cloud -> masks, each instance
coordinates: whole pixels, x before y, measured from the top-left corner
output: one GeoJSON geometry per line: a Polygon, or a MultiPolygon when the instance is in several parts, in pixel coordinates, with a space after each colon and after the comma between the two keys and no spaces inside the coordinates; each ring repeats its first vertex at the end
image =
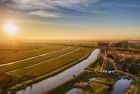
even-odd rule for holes
{"type": "MultiPolygon", "coordinates": [[[[91,1],[89,0],[14,0],[15,2],[24,6],[29,7],[31,6],[34,7],[40,7],[40,6],[44,8],[49,7],[54,7],[58,6],[65,7],[72,7],[70,6],[80,4],[85,5],[91,1]],[[37,5],[36,6],[32,6],[33,5],[37,5]]],[[[94,1],[96,0],[92,0],[94,1]]]]}
{"type": "Polygon", "coordinates": [[[55,13],[53,13],[42,11],[32,11],[34,12],[30,12],[26,15],[31,15],[47,18],[45,17],[50,18],[59,18],[59,15],[55,13]]]}
{"type": "MultiPolygon", "coordinates": [[[[56,18],[53,20],[57,21],[68,22],[83,20],[88,22],[91,21],[93,22],[98,19],[99,20],[105,21],[112,18],[113,20],[122,18],[123,19],[128,17],[132,19],[132,18],[136,18],[139,17],[140,13],[139,11],[140,9],[140,0],[1,0],[3,1],[0,5],[0,13],[5,10],[8,11],[2,13],[6,13],[4,14],[8,15],[8,13],[7,12],[13,12],[13,14],[9,14],[10,17],[10,15],[13,15],[19,17],[21,17],[20,16],[24,18],[24,16],[28,18],[45,21],[46,18],[56,18]]],[[[0,16],[4,16],[2,15],[0,15],[0,16]]]]}
{"type": "Polygon", "coordinates": [[[135,11],[139,9],[140,0],[126,0],[128,1],[122,0],[0,0],[1,2],[0,7],[0,9],[2,5],[2,7],[1,11],[5,9],[3,8],[4,6],[6,11],[7,10],[13,12],[14,15],[17,14],[25,16],[33,16],[41,18],[64,18],[68,19],[72,17],[72,18],[76,17],[74,18],[86,17],[92,19],[100,17],[109,17],[110,15],[117,14],[121,14],[128,11],[132,11],[127,9],[130,9],[135,10],[135,11]]]}
{"type": "MultiPolygon", "coordinates": [[[[13,2],[4,7],[7,7],[8,5],[9,8],[11,11],[15,11],[21,13],[23,15],[36,16],[43,17],[54,18],[58,18],[64,15],[66,14],[61,12],[64,10],[64,11],[68,9],[69,10],[71,10],[79,12],[84,12],[87,10],[83,10],[82,11],[83,7],[87,7],[91,2],[94,3],[98,1],[98,0],[9,0],[11,1],[13,2]]],[[[4,2],[10,1],[8,0],[4,0],[6,1],[4,2]]]]}

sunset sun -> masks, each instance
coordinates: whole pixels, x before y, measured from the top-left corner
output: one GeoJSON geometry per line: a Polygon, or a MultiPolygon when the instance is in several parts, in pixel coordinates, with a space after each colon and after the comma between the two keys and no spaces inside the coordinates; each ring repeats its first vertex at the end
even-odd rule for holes
{"type": "Polygon", "coordinates": [[[11,35],[15,35],[17,30],[17,28],[16,24],[12,23],[7,23],[4,25],[4,29],[7,34],[11,35]]]}

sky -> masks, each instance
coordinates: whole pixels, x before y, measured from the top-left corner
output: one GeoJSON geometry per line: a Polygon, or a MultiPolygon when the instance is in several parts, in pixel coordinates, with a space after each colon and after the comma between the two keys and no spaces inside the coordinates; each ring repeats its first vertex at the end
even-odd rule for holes
{"type": "Polygon", "coordinates": [[[2,40],[8,39],[23,40],[29,39],[40,40],[128,40],[126,39],[133,40],[140,40],[140,0],[0,0],[0,36],[2,40]],[[3,29],[3,25],[10,22],[16,25],[17,29],[17,33],[13,36],[8,36],[3,29]]]}

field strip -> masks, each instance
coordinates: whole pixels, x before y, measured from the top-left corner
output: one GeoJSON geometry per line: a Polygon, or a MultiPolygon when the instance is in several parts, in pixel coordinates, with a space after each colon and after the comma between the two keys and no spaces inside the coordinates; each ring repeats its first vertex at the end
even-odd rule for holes
{"type": "MultiPolygon", "coordinates": [[[[32,57],[21,60],[9,63],[5,64],[1,64],[0,67],[3,66],[9,65],[17,63],[24,61],[25,61],[39,57],[51,54],[51,53],[58,52],[56,51],[51,51],[53,52],[46,53],[32,57]]],[[[68,47],[61,50],[61,51],[65,50],[71,47],[68,47]]],[[[59,49],[58,51],[60,51],[59,49]]]]}
{"type": "MultiPolygon", "coordinates": [[[[14,51],[4,52],[0,53],[0,55],[6,54],[17,53],[15,52],[20,52],[19,49],[18,51],[14,51]]],[[[42,48],[37,49],[39,48],[35,48],[31,49],[24,50],[26,51],[30,51],[41,50],[42,48]]],[[[22,51],[23,51],[23,50],[22,49],[22,51]]]]}
{"type": "Polygon", "coordinates": [[[12,90],[17,91],[23,89],[24,89],[28,86],[30,86],[43,80],[47,78],[55,75],[62,72],[67,69],[77,64],[78,63],[79,63],[84,60],[86,59],[84,58],[87,58],[90,54],[92,50],[90,50],[86,53],[84,53],[86,54],[78,59],[79,60],[73,61],[74,62],[67,64],[69,65],[65,65],[61,67],[59,67],[59,68],[52,71],[48,73],[46,73],[42,75],[32,79],[21,82],[15,85],[10,87],[9,89],[12,90]]]}
{"type": "Polygon", "coordinates": [[[64,54],[70,51],[72,51],[77,48],[70,47],[70,48],[63,50],[62,49],[53,53],[49,54],[50,55],[45,55],[40,57],[36,57],[36,58],[25,61],[23,61],[19,63],[15,63],[11,65],[10,63],[10,65],[0,66],[0,72],[2,73],[6,73],[6,72],[15,70],[24,68],[30,66],[31,66],[38,63],[42,62],[51,58],[53,58],[60,55],[64,54]]]}
{"type": "Polygon", "coordinates": [[[74,52],[80,50],[80,48],[77,48],[77,49],[66,53],[53,58],[47,60],[33,65],[20,69],[15,70],[7,72],[5,73],[9,73],[18,71],[31,68],[32,67],[33,67],[46,62],[52,60],[59,58],[66,55],[74,52]]]}

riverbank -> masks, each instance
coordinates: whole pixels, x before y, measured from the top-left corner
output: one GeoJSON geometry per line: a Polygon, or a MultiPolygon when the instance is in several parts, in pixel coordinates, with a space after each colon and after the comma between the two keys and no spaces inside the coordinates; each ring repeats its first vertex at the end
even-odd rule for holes
{"type": "MultiPolygon", "coordinates": [[[[86,80],[87,80],[87,78],[89,75],[88,76],[86,71],[82,72],[84,73],[81,73],[78,75],[69,80],[62,84],[44,93],[45,94],[57,94],[55,93],[60,94],[62,94],[73,88],[74,84],[79,81],[86,80]]],[[[98,63],[100,61],[98,59],[95,61],[87,67],[85,68],[89,68],[89,67],[94,65],[98,63]]]]}
{"type": "MultiPolygon", "coordinates": [[[[83,82],[83,83],[89,83],[89,84],[89,85],[91,89],[86,90],[86,88],[83,88],[85,89],[81,91],[84,92],[86,92],[86,94],[91,94],[92,91],[93,94],[93,90],[95,94],[101,93],[99,94],[105,94],[105,92],[107,92],[112,89],[112,88],[115,83],[119,78],[118,77],[120,76],[112,74],[111,75],[105,74],[101,74],[101,77],[98,77],[98,75],[89,73],[86,71],[84,71],[84,72],[76,76],[62,84],[57,87],[54,88],[42,94],[64,94],[75,87],[76,82],[77,84],[83,82]],[[90,81],[91,80],[92,78],[94,79],[95,77],[95,80],[93,81],[90,81]],[[89,91],[90,93],[88,93],[89,91]],[[89,82],[89,80],[90,82],[90,83],[89,82]]],[[[94,67],[95,68],[99,62],[100,60],[98,59],[95,61],[87,67],[85,68],[87,69],[92,67],[92,68],[94,67]]],[[[82,86],[80,87],[82,88],[82,86]]]]}
{"type": "Polygon", "coordinates": [[[51,72],[38,77],[34,79],[28,80],[16,85],[9,88],[8,91],[10,91],[15,92],[19,90],[24,89],[29,86],[31,86],[31,85],[41,81],[45,79],[55,75],[62,72],[71,67],[84,60],[89,56],[92,51],[91,49],[88,53],[87,51],[87,54],[83,56],[76,61],[67,65],[64,66],[51,72]]]}
{"type": "Polygon", "coordinates": [[[86,72],[84,72],[78,75],[79,76],[73,77],[73,78],[58,86],[42,94],[63,94],[69,90],[72,89],[75,83],[80,80],[84,80],[85,78],[86,72]]]}
{"type": "Polygon", "coordinates": [[[84,69],[94,61],[97,59],[98,53],[101,51],[98,49],[96,49],[93,51],[92,52],[88,58],[82,61],[74,66],[73,66],[58,74],[54,76],[52,76],[46,79],[34,84],[30,87],[27,87],[27,88],[23,90],[19,90],[19,91],[15,93],[17,94],[43,94],[41,93],[46,92],[62,84],[76,76],[79,75],[79,74],[84,72],[84,69]]]}

